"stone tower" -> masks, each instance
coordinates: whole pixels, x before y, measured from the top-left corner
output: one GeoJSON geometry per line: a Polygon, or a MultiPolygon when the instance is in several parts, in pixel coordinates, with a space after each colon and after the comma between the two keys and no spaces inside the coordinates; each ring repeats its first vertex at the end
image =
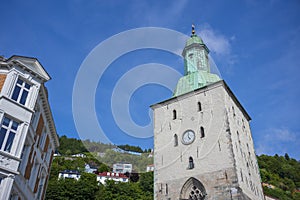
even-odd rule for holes
{"type": "Polygon", "coordinates": [[[264,199],[259,171],[249,124],[250,117],[225,82],[218,75],[210,73],[209,56],[209,50],[201,38],[196,35],[193,27],[192,35],[187,41],[182,54],[184,58],[184,75],[178,82],[172,98],[151,106],[154,112],[154,159],[155,169],[154,174],[155,180],[154,193],[156,200],[180,200],[189,199],[193,200],[214,199],[222,199],[257,200],[264,199]]]}

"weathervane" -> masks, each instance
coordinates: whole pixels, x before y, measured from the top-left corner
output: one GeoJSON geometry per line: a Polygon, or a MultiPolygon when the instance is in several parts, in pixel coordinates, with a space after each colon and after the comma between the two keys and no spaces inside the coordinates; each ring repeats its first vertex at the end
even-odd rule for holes
{"type": "Polygon", "coordinates": [[[192,24],[192,35],[195,35],[195,26],[196,25],[192,24]]]}

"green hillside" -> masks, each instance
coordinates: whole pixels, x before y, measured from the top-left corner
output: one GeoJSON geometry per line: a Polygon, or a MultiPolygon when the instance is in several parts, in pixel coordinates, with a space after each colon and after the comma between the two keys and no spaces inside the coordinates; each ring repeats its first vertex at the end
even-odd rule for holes
{"type": "MultiPolygon", "coordinates": [[[[132,182],[126,183],[116,183],[112,181],[108,181],[106,185],[98,185],[96,182],[96,175],[84,173],[84,167],[86,163],[96,167],[100,172],[105,171],[109,171],[113,163],[118,162],[127,162],[132,163],[134,167],[134,171],[138,172],[145,171],[145,166],[153,163],[153,157],[149,157],[150,151],[145,149],[140,156],[127,153],[122,153],[114,151],[117,146],[98,142],[84,141],[84,146],[80,140],[63,136],[60,139],[60,147],[58,150],[61,155],[60,157],[55,157],[53,161],[49,182],[46,195],[46,199],[98,199],[135,199],[148,200],[153,199],[153,173],[141,173],[131,177],[132,182]],[[58,172],[66,169],[73,170],[77,170],[81,172],[82,177],[78,182],[72,179],[58,180],[58,172]],[[72,154],[83,153],[87,156],[83,158],[71,157],[72,154]]],[[[292,158],[287,154],[284,156],[276,156],[261,155],[257,157],[263,184],[264,193],[269,196],[282,200],[300,200],[300,162],[292,158]]],[[[128,145],[119,145],[124,150],[135,150],[141,153],[141,148],[128,145]]]]}
{"type": "Polygon", "coordinates": [[[261,155],[257,157],[261,175],[262,182],[270,184],[263,187],[265,195],[277,198],[281,200],[290,200],[294,199],[300,200],[300,162],[296,160],[289,157],[287,153],[285,156],[279,156],[276,154],[275,156],[261,155]]]}

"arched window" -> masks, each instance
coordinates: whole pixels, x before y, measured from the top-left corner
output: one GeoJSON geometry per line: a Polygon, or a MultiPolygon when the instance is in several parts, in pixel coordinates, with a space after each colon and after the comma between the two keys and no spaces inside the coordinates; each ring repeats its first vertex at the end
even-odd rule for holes
{"type": "Polygon", "coordinates": [[[180,193],[180,199],[193,199],[202,200],[207,199],[206,197],[207,195],[206,190],[202,183],[198,180],[192,177],[188,179],[183,186],[180,193]]]}
{"type": "Polygon", "coordinates": [[[173,111],[173,120],[177,118],[177,113],[175,109],[173,111]]]}
{"type": "Polygon", "coordinates": [[[198,102],[198,110],[199,112],[203,110],[202,109],[201,102],[198,102]]]}
{"type": "Polygon", "coordinates": [[[205,136],[204,129],[201,125],[200,130],[200,138],[206,137],[205,136]]]}
{"type": "Polygon", "coordinates": [[[178,138],[177,134],[174,134],[174,147],[178,146],[178,138]]]}
{"type": "Polygon", "coordinates": [[[190,155],[189,160],[188,170],[189,169],[193,169],[194,168],[194,164],[193,159],[190,155]]]}

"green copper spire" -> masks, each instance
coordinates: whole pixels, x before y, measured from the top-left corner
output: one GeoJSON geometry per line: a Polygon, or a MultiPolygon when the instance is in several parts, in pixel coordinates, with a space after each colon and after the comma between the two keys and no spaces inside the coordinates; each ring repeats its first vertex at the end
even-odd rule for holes
{"type": "Polygon", "coordinates": [[[186,93],[215,82],[221,80],[218,75],[210,73],[210,68],[208,54],[209,54],[209,50],[201,38],[197,36],[194,29],[194,24],[192,27],[192,34],[190,38],[186,42],[186,44],[183,50],[182,55],[184,58],[184,76],[179,79],[178,83],[173,96],[177,96],[186,93]]]}

